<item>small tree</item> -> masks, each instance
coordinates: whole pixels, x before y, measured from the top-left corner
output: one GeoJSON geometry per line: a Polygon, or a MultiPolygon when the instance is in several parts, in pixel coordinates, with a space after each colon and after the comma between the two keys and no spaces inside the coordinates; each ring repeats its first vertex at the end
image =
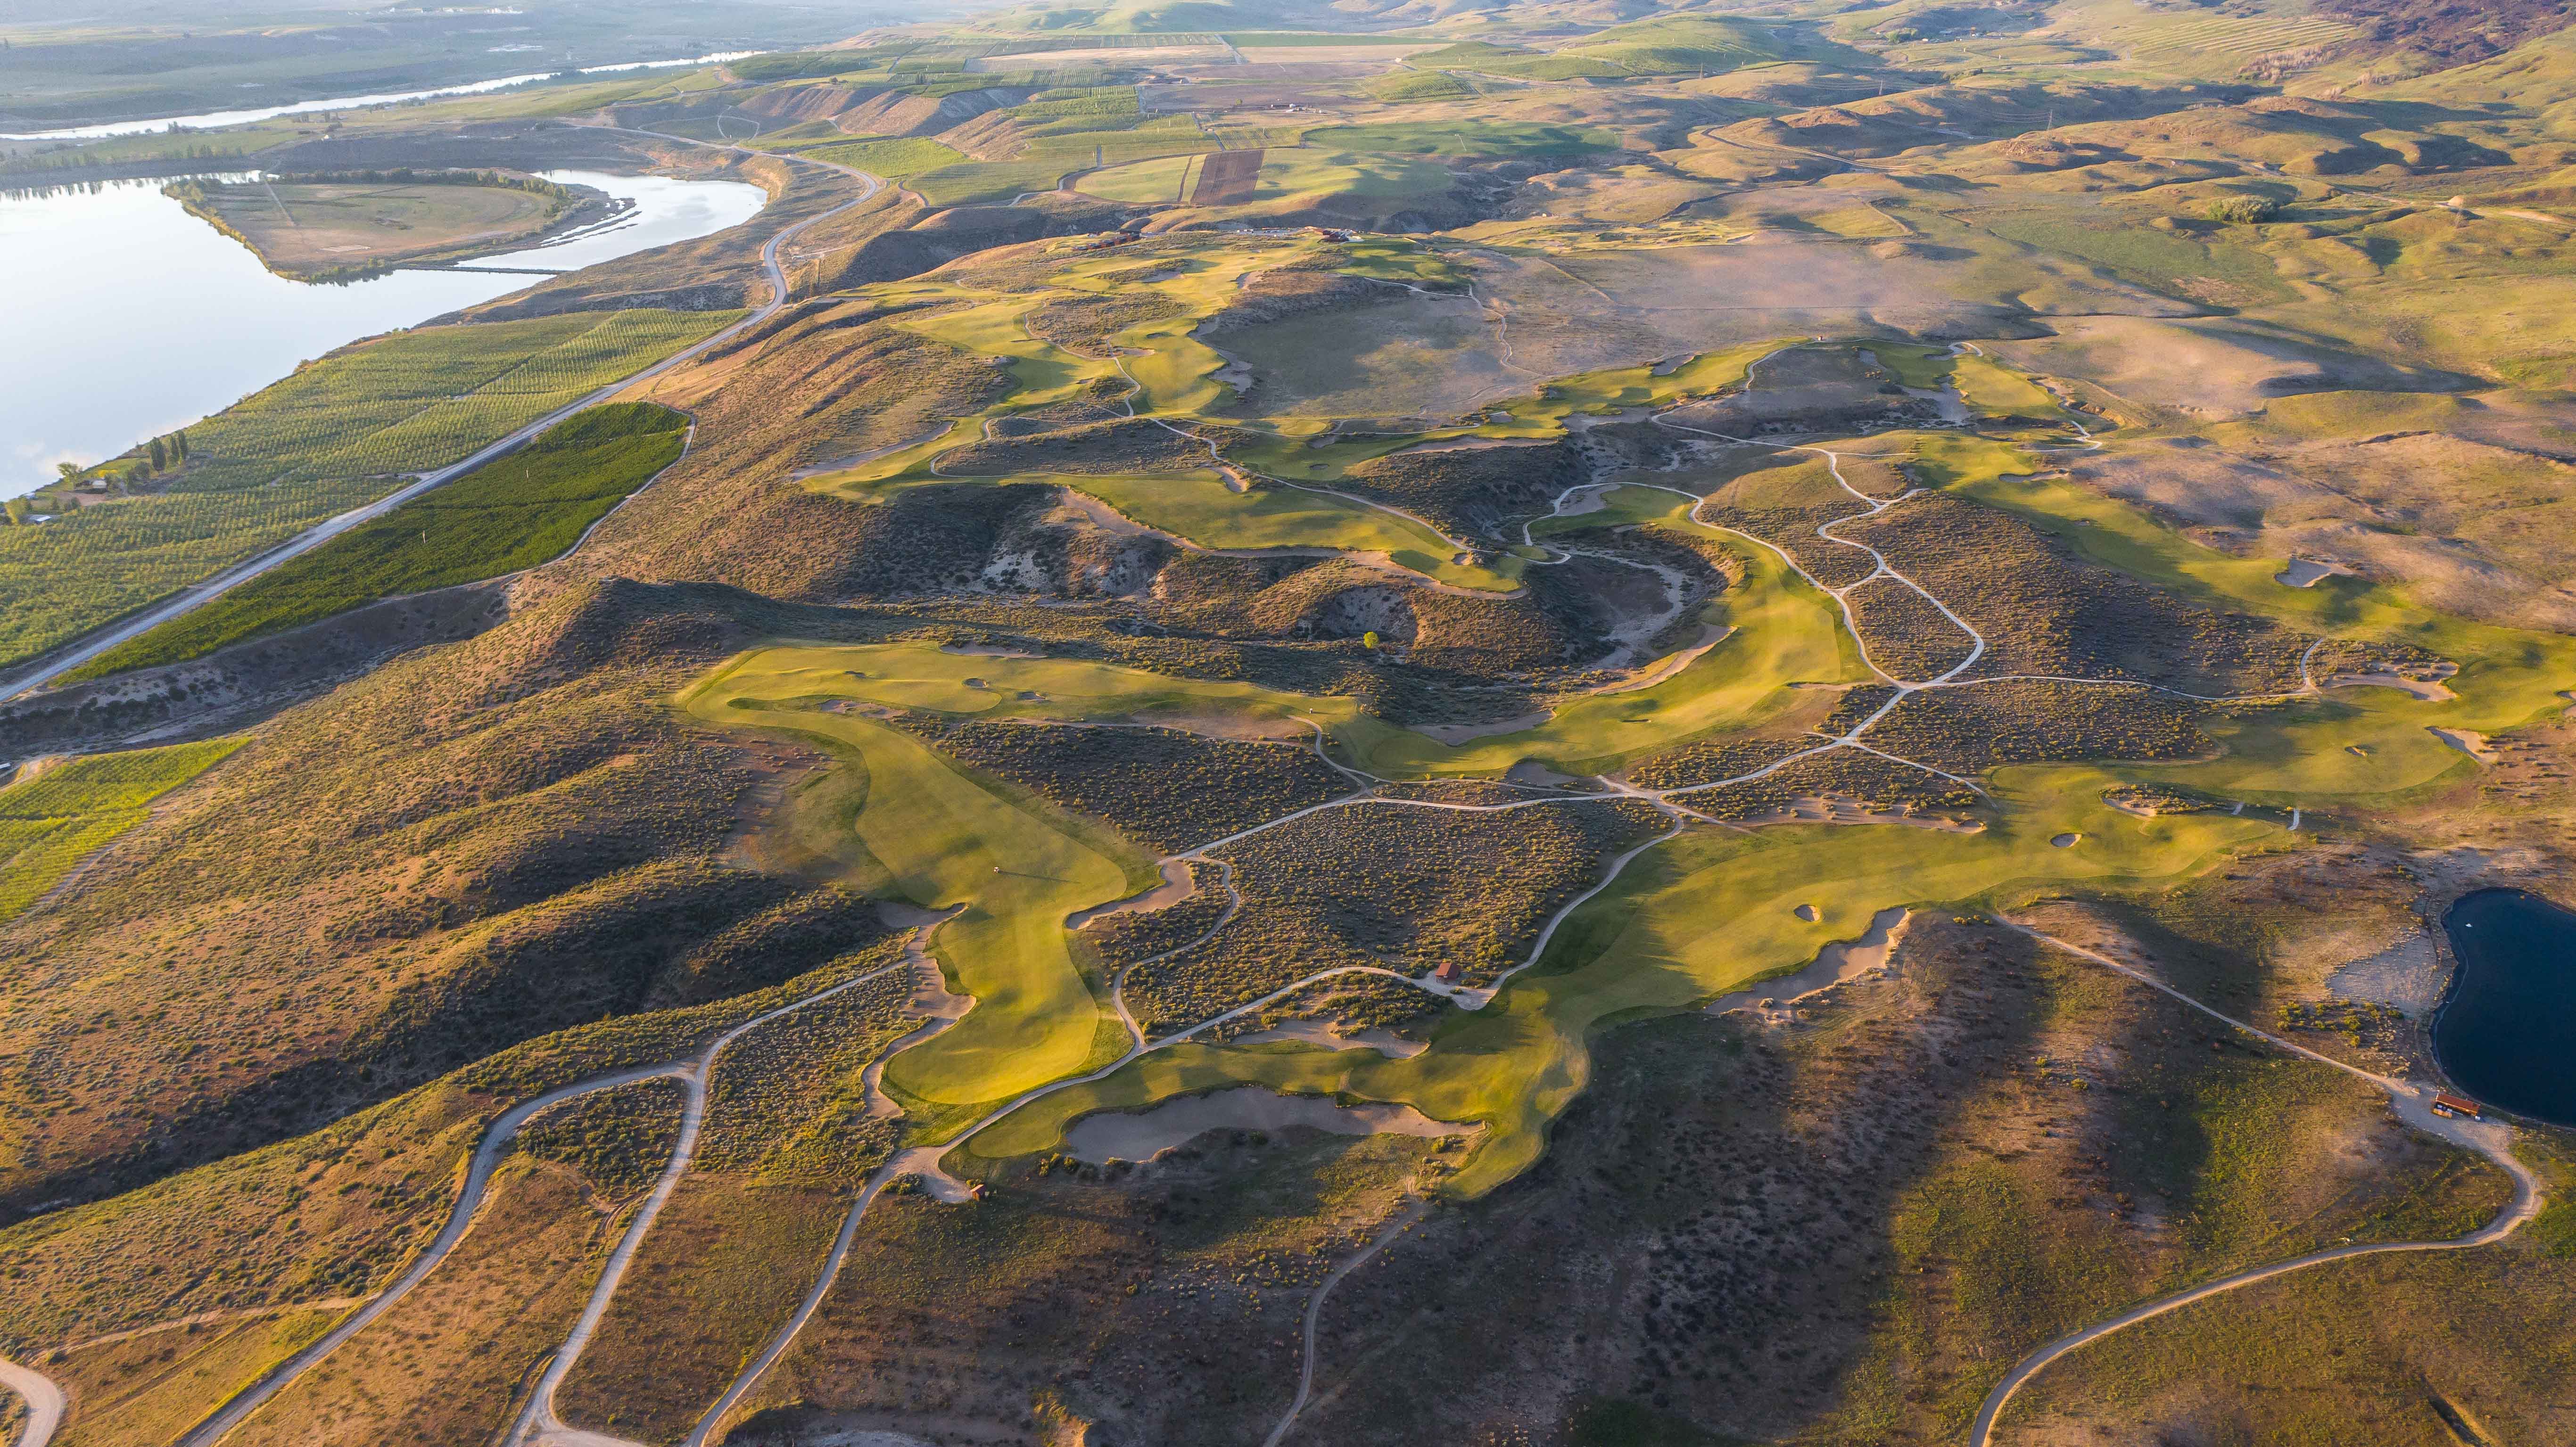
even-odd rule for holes
{"type": "Polygon", "coordinates": [[[2268,197],[2253,195],[2235,195],[2211,202],[2207,214],[2211,220],[2227,225],[2257,224],[2271,220],[2280,213],[2279,203],[2268,197]]]}
{"type": "Polygon", "coordinates": [[[157,473],[165,469],[169,463],[162,438],[155,437],[148,443],[148,455],[151,471],[157,473]]]}
{"type": "Polygon", "coordinates": [[[1380,642],[1380,634],[1374,630],[1365,631],[1362,640],[1364,647],[1371,650],[1378,649],[1380,642]]]}
{"type": "Polygon", "coordinates": [[[63,461],[56,464],[58,475],[62,484],[66,486],[74,484],[82,471],[81,465],[71,461],[63,461]]]}

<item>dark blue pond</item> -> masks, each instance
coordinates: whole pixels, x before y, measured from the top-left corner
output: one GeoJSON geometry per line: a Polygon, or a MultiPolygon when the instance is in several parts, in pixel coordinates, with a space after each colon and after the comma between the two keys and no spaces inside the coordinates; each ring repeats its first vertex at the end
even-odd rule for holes
{"type": "Polygon", "coordinates": [[[2576,1125],[2576,914],[2519,889],[2489,889],[2463,896],[2445,913],[2442,924],[2459,965],[2432,1030],[2436,1054],[2445,1072],[2470,1096],[2508,1111],[2556,1123],[2576,1125]]]}

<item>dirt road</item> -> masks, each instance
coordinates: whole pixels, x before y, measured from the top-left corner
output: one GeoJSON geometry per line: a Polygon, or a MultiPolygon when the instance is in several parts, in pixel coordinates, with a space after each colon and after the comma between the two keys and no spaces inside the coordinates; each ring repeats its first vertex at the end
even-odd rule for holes
{"type": "Polygon", "coordinates": [[[2395,1112],[2409,1124],[2491,1159],[2513,1178],[2515,1190],[2506,1207],[2487,1226],[2459,1238],[2336,1247],[2241,1272],[2144,1305],[2051,1342],[2023,1358],[1989,1394],[1973,1422],[1968,1447],[1989,1447],[1997,1418],[2021,1388],[2056,1360],[2102,1337],[2206,1299],[2319,1264],[2369,1255],[2467,1249],[2499,1243],[2537,1215],[2544,1199],[2536,1176],[2511,1154],[2509,1129],[2501,1125],[2437,1116],[2431,1111],[2432,1088],[2366,1071],[2258,1029],[2210,1007],[2145,972],[2109,956],[2005,920],[2006,925],[2047,944],[2116,971],[2273,1046],[2359,1077],[2389,1092],[2395,1112]]]}

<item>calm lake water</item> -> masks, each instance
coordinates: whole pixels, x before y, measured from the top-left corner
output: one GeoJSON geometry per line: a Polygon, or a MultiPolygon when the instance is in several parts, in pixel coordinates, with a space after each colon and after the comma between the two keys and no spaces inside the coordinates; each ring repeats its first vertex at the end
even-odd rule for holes
{"type": "Polygon", "coordinates": [[[2464,896],[2444,914],[2443,925],[2459,966],[2434,1027],[2435,1050],[2444,1070],[2471,1096],[2512,1112],[2562,1124],[2576,1125],[2576,915],[2529,892],[2492,888],[2464,896]]]}
{"type": "MultiPolygon", "coordinates": [[[[246,248],[188,214],[152,181],[102,183],[40,196],[0,197],[0,285],[6,288],[7,345],[0,345],[0,496],[21,495],[53,480],[57,461],[93,462],[213,413],[335,347],[525,288],[540,278],[467,272],[403,271],[348,285],[308,284],[273,276],[246,248]]],[[[553,170],[550,180],[590,186],[636,202],[628,216],[552,245],[481,259],[476,265],[568,270],[719,231],[751,219],[767,199],[759,187],[741,183],[553,170]]]]}

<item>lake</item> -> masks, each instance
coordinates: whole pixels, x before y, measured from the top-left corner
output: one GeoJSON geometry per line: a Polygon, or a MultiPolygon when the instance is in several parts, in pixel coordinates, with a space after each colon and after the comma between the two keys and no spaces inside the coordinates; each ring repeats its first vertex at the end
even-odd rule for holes
{"type": "MultiPolygon", "coordinates": [[[[401,271],[350,284],[309,284],[275,276],[249,251],[160,194],[164,179],[83,184],[34,195],[0,196],[0,278],[6,278],[9,345],[0,348],[0,496],[19,496],[54,480],[57,461],[91,463],[220,410],[336,347],[526,288],[541,277],[433,270],[401,271]]],[[[472,265],[569,270],[725,229],[751,219],[767,201],[762,189],[745,183],[563,170],[540,173],[557,182],[590,186],[636,203],[626,215],[551,245],[480,259],[472,265]]]]}
{"type": "Polygon", "coordinates": [[[2521,890],[2489,889],[2465,895],[2444,913],[2442,924],[2459,966],[2433,1024],[2434,1049],[2444,1071],[2469,1096],[2511,1112],[2561,1124],[2576,1125],[2576,914],[2521,890]]]}

